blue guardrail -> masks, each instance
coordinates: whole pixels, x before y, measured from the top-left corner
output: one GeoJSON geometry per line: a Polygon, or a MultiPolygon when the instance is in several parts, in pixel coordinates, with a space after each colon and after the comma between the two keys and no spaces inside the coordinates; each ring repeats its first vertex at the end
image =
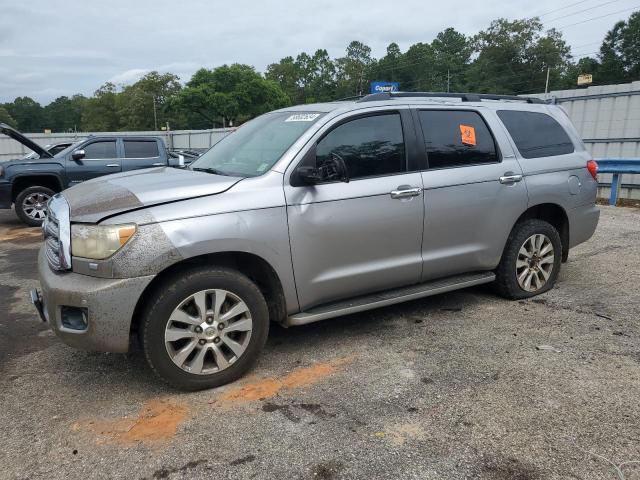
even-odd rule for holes
{"type": "Polygon", "coordinates": [[[621,179],[622,174],[640,174],[640,158],[636,159],[628,158],[607,158],[605,159],[596,159],[598,166],[598,173],[612,173],[613,175],[611,186],[611,192],[609,201],[609,205],[616,206],[621,179]]]}

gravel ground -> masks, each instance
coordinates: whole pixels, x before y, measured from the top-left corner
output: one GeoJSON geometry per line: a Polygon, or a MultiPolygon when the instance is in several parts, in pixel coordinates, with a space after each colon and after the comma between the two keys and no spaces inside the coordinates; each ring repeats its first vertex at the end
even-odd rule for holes
{"type": "MultiPolygon", "coordinates": [[[[640,330],[637,319],[640,308],[640,209],[604,207],[596,237],[573,250],[554,291],[528,301],[512,302],[495,297],[488,288],[474,288],[289,330],[273,326],[265,352],[254,371],[243,380],[216,390],[185,394],[168,389],[155,380],[139,352],[123,355],[78,352],[58,342],[38,319],[26,296],[36,282],[35,259],[40,240],[37,230],[22,228],[10,211],[0,215],[0,479],[120,478],[125,479],[232,478],[341,479],[345,478],[494,479],[622,479],[613,464],[640,461],[640,330]],[[536,349],[545,344],[554,349],[536,349]]],[[[640,463],[628,463],[618,468],[625,479],[640,479],[640,463]]]]}

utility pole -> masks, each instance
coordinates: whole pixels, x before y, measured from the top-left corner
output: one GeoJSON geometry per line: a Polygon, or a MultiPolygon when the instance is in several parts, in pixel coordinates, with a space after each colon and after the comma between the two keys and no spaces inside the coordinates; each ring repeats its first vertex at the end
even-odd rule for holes
{"type": "Polygon", "coordinates": [[[157,131],[158,129],[157,120],[156,101],[156,97],[157,96],[153,95],[153,103],[154,121],[154,130],[157,131]]]}
{"type": "Polygon", "coordinates": [[[550,72],[550,67],[548,67],[547,70],[546,79],[545,90],[545,94],[548,93],[549,84],[550,72]]]}
{"type": "Polygon", "coordinates": [[[447,73],[447,93],[451,92],[450,91],[450,71],[448,68],[447,73]]]}

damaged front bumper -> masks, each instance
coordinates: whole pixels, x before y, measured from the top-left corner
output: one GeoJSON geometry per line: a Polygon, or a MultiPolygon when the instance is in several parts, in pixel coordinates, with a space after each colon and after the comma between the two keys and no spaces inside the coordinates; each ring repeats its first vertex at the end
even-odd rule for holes
{"type": "Polygon", "coordinates": [[[110,279],[98,278],[71,272],[53,272],[49,266],[42,246],[38,258],[38,268],[42,293],[36,291],[31,294],[32,302],[38,311],[42,320],[47,322],[59,338],[65,343],[73,347],[86,350],[124,353],[128,350],[133,312],[141,295],[154,277],[148,276],[120,279],[110,279]]]}

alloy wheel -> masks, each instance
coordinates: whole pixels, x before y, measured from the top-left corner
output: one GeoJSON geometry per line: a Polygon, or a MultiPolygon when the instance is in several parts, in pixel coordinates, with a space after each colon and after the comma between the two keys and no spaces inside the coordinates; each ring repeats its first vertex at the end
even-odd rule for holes
{"type": "Polygon", "coordinates": [[[253,324],[250,310],[244,301],[232,292],[220,289],[198,291],[186,298],[173,310],[165,328],[165,347],[173,363],[186,372],[201,375],[216,373],[227,368],[238,360],[247,348],[250,342],[253,324]]]}
{"type": "Polygon", "coordinates": [[[22,209],[28,217],[34,220],[44,220],[47,214],[47,203],[51,196],[41,192],[35,192],[26,196],[22,202],[22,209]]]}
{"type": "Polygon", "coordinates": [[[549,279],[554,266],[555,252],[551,241],[545,234],[534,234],[525,241],[519,250],[516,262],[516,274],[518,283],[521,288],[528,292],[535,292],[543,288],[549,279]]]}

